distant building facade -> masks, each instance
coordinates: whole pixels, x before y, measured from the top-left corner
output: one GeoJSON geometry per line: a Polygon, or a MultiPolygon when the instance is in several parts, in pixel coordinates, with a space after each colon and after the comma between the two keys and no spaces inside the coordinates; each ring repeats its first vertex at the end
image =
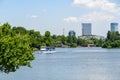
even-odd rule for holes
{"type": "Polygon", "coordinates": [[[82,23],[82,36],[92,35],[91,32],[91,28],[92,24],[90,23],[82,23]]]}
{"type": "Polygon", "coordinates": [[[118,31],[118,23],[111,23],[111,32],[115,32],[118,31]]]}
{"type": "Polygon", "coordinates": [[[87,36],[79,36],[79,38],[88,40],[99,39],[104,40],[106,38],[104,36],[94,35],[89,35],[87,36]]]}
{"type": "Polygon", "coordinates": [[[68,35],[71,36],[76,36],[76,35],[75,31],[71,30],[72,31],[69,31],[68,35]]]}

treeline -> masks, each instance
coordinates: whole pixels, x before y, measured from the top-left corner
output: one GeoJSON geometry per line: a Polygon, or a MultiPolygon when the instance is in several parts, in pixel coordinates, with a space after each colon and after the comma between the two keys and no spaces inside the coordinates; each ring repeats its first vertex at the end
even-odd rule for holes
{"type": "Polygon", "coordinates": [[[39,31],[29,30],[27,30],[23,27],[13,27],[12,29],[16,34],[25,35],[26,35],[26,34],[30,36],[30,42],[31,42],[30,44],[32,45],[29,45],[35,49],[36,47],[36,49],[40,49],[41,46],[45,46],[60,47],[76,47],[80,46],[81,47],[85,47],[89,44],[94,44],[99,47],[101,47],[103,42],[103,40],[94,39],[88,40],[83,39],[79,38],[78,38],[75,36],[71,36],[57,35],[50,35],[52,34],[48,31],[46,31],[44,35],[41,35],[39,31]]]}
{"type": "Polygon", "coordinates": [[[53,35],[52,37],[53,41],[56,46],[61,46],[62,44],[64,48],[64,46],[71,47],[79,47],[77,46],[82,47],[87,47],[89,43],[90,44],[94,44],[98,47],[101,47],[103,42],[105,41],[103,40],[99,39],[101,40],[95,39],[87,40],[79,38],[78,38],[75,36],[70,36],[58,35],[60,36],[53,35]]]}
{"type": "MultiPolygon", "coordinates": [[[[41,46],[46,46],[61,47],[79,47],[77,46],[83,47],[87,46],[89,44],[94,44],[99,47],[102,46],[103,40],[94,39],[88,40],[83,39],[79,38],[75,37],[77,36],[72,36],[56,35],[50,35],[52,34],[48,31],[46,31],[44,35],[41,35],[39,31],[32,30],[28,30],[23,27],[19,26],[12,27],[7,23],[2,26],[7,25],[9,25],[9,28],[8,27],[4,27],[9,30],[9,29],[10,29],[12,33],[12,35],[16,35],[23,36],[27,35],[29,38],[30,39],[29,44],[32,49],[40,49],[41,46]]],[[[5,35],[9,34],[9,31],[8,32],[4,31],[3,32],[8,34],[5,35]]]]}
{"type": "Polygon", "coordinates": [[[102,47],[105,48],[120,48],[120,36],[119,32],[112,32],[108,31],[107,36],[107,40],[106,38],[105,42],[102,47]]]}
{"type": "Polygon", "coordinates": [[[40,49],[41,46],[45,46],[60,47],[72,47],[83,46],[87,46],[87,44],[94,44],[94,43],[98,45],[99,46],[101,45],[99,43],[101,42],[98,40],[86,40],[78,38],[75,37],[77,36],[71,36],[57,35],[50,35],[52,34],[48,31],[46,31],[44,35],[41,35],[39,31],[29,30],[27,30],[23,27],[14,27],[12,28],[13,32],[17,33],[15,34],[25,35],[29,35],[30,39],[30,43],[31,41],[30,46],[34,48],[34,49],[37,48],[35,49],[40,49]]]}

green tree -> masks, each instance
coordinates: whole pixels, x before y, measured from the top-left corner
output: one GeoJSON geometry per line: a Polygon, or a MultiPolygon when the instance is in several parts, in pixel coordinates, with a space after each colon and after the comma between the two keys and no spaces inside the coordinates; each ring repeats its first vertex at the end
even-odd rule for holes
{"type": "Polygon", "coordinates": [[[12,30],[17,34],[21,34],[25,35],[27,32],[27,30],[23,27],[19,26],[21,27],[13,27],[12,30]]]}
{"type": "Polygon", "coordinates": [[[105,48],[120,48],[120,36],[119,32],[112,32],[108,31],[107,36],[107,38],[105,42],[102,47],[105,48]]]}
{"type": "Polygon", "coordinates": [[[68,46],[73,47],[78,47],[76,46],[77,44],[77,38],[74,36],[68,36],[67,38],[67,42],[68,46]]]}
{"type": "Polygon", "coordinates": [[[48,31],[45,32],[45,37],[44,37],[46,45],[47,46],[53,46],[52,38],[50,32],[48,31]]]}
{"type": "Polygon", "coordinates": [[[108,30],[107,37],[108,40],[111,39],[111,32],[109,31],[108,30]]]}
{"type": "Polygon", "coordinates": [[[63,35],[62,34],[61,39],[62,44],[66,45],[67,44],[67,40],[65,36],[63,35]]]}
{"type": "Polygon", "coordinates": [[[12,35],[11,31],[12,33],[11,26],[11,25],[7,23],[5,23],[5,25],[4,23],[2,27],[1,25],[1,35],[4,35],[2,36],[7,35],[12,35]]]}
{"type": "Polygon", "coordinates": [[[14,72],[22,66],[29,66],[30,68],[30,63],[34,58],[33,53],[32,55],[33,50],[30,46],[30,37],[27,35],[20,35],[16,34],[12,35],[10,34],[14,34],[11,32],[13,32],[10,25],[7,23],[3,25],[0,28],[0,35],[1,33],[0,38],[0,69],[1,71],[6,73],[13,72],[14,72]]]}
{"type": "Polygon", "coordinates": [[[39,49],[42,44],[41,41],[42,41],[42,37],[39,31],[30,30],[29,32],[28,30],[28,33],[30,37],[31,43],[31,47],[39,49]]]}

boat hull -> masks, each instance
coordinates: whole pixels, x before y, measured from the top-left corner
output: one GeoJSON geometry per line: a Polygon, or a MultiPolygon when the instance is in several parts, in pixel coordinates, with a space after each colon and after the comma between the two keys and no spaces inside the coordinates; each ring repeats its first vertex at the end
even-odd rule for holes
{"type": "Polygon", "coordinates": [[[55,53],[57,51],[40,51],[40,53],[51,54],[51,53],[55,53]]]}

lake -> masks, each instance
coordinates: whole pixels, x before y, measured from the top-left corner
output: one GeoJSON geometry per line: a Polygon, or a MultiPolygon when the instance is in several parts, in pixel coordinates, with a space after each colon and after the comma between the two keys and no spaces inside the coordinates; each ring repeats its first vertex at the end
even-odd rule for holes
{"type": "Polygon", "coordinates": [[[37,52],[33,53],[35,54],[35,60],[31,62],[32,68],[25,67],[21,67],[20,69],[13,73],[6,74],[4,73],[0,73],[0,80],[120,80],[120,49],[112,49],[94,48],[57,48],[56,51],[56,53],[50,54],[41,54],[37,52]]]}

